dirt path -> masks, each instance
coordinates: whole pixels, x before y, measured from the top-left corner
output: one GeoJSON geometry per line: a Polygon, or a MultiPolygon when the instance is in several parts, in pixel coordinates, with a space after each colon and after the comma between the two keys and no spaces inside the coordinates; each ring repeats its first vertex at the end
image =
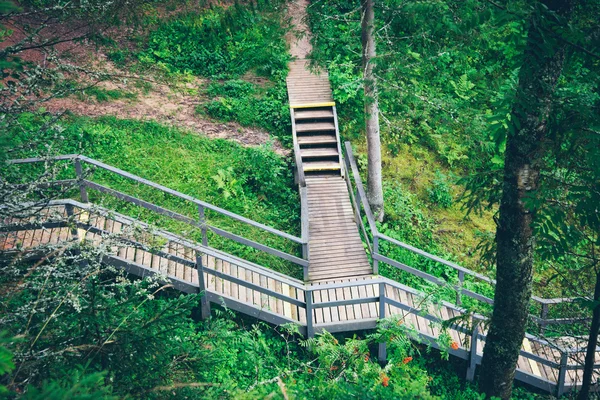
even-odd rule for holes
{"type": "Polygon", "coordinates": [[[309,5],[309,0],[295,0],[290,2],[288,8],[288,14],[292,19],[292,24],[294,25],[294,29],[289,34],[287,39],[290,46],[291,55],[299,59],[306,59],[312,48],[310,42],[310,32],[306,23],[307,16],[306,14],[306,10],[309,5]]]}
{"type": "MultiPolygon", "coordinates": [[[[243,127],[236,123],[225,123],[208,120],[196,115],[196,107],[202,102],[199,96],[189,95],[172,89],[165,85],[156,85],[149,93],[138,93],[137,99],[129,100],[114,100],[106,102],[97,102],[91,99],[83,101],[72,97],[52,100],[45,105],[48,111],[52,113],[59,113],[68,110],[74,114],[93,117],[104,116],[114,116],[118,118],[156,121],[170,126],[182,128],[200,135],[205,135],[211,138],[219,138],[232,140],[245,146],[257,146],[272,142],[273,150],[281,155],[288,155],[289,151],[283,148],[280,142],[270,136],[268,132],[255,128],[243,127]]],[[[125,87],[117,86],[111,83],[103,83],[100,87],[124,90],[132,90],[125,87]]]]}

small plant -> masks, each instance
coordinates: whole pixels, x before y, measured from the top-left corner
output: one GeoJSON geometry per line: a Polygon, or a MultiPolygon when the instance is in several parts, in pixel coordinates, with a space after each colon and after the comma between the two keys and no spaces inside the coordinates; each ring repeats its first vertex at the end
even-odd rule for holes
{"type": "Polygon", "coordinates": [[[432,183],[432,187],[427,190],[429,199],[432,203],[437,205],[443,208],[449,208],[453,203],[453,198],[450,185],[448,181],[448,177],[439,170],[435,172],[435,176],[432,183]]]}
{"type": "Polygon", "coordinates": [[[216,183],[218,188],[221,192],[224,198],[225,199],[234,198],[238,196],[239,194],[243,194],[243,190],[240,185],[238,181],[234,176],[235,175],[233,167],[231,166],[225,169],[219,169],[216,174],[211,177],[214,182],[216,183]]]}

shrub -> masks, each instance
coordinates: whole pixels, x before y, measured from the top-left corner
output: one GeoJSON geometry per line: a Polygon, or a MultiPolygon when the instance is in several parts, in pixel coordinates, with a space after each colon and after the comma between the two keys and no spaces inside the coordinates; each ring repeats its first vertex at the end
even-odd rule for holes
{"type": "Polygon", "coordinates": [[[449,208],[453,203],[453,198],[450,185],[448,181],[448,177],[439,170],[435,172],[435,176],[432,183],[432,187],[427,190],[428,195],[431,202],[443,208],[449,208]]]}

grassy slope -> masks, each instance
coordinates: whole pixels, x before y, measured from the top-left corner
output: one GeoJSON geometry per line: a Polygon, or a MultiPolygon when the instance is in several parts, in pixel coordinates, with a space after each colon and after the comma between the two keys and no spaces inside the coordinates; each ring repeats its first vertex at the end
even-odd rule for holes
{"type": "MultiPolygon", "coordinates": [[[[212,140],[197,134],[151,122],[120,120],[110,117],[91,119],[83,117],[72,117],[64,121],[63,140],[55,142],[53,151],[58,154],[80,153],[231,211],[292,234],[299,234],[298,201],[290,168],[285,159],[266,147],[249,148],[221,139],[212,140]]],[[[101,172],[95,172],[93,176],[95,181],[196,218],[197,212],[195,206],[141,185],[101,172]]],[[[91,200],[151,223],[199,239],[199,233],[188,226],[154,214],[147,210],[92,193],[91,200]]],[[[293,253],[297,250],[291,243],[208,211],[207,216],[209,223],[268,245],[293,253]]],[[[296,275],[300,272],[284,263],[215,236],[211,236],[210,244],[290,274],[296,275]]],[[[36,141],[36,128],[43,121],[31,115],[23,115],[21,121],[27,133],[13,136],[2,144],[4,149],[36,141]]],[[[44,154],[46,140],[42,140],[39,146],[14,155],[19,156],[44,154]]]]}

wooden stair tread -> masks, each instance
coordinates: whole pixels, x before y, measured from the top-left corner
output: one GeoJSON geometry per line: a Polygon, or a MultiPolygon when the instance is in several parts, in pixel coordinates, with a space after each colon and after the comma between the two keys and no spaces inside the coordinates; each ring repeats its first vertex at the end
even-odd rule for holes
{"type": "Polygon", "coordinates": [[[341,169],[341,165],[337,162],[329,161],[321,161],[309,162],[311,161],[304,163],[303,162],[304,170],[308,172],[312,171],[335,170],[341,169]]]}
{"type": "Polygon", "coordinates": [[[305,149],[301,149],[300,154],[301,152],[301,157],[328,157],[339,156],[337,149],[338,148],[307,148],[305,149]]]}
{"type": "Polygon", "coordinates": [[[308,123],[296,124],[296,132],[300,133],[301,132],[307,132],[330,131],[335,131],[335,124],[332,122],[310,122],[308,123]]]}
{"type": "Polygon", "coordinates": [[[335,136],[331,135],[314,135],[312,136],[306,136],[298,137],[298,143],[301,145],[318,144],[333,143],[337,143],[337,140],[335,136]]]}
{"type": "Polygon", "coordinates": [[[304,110],[300,109],[300,110],[294,112],[294,116],[295,120],[316,119],[325,119],[334,117],[332,110],[304,110]]]}

